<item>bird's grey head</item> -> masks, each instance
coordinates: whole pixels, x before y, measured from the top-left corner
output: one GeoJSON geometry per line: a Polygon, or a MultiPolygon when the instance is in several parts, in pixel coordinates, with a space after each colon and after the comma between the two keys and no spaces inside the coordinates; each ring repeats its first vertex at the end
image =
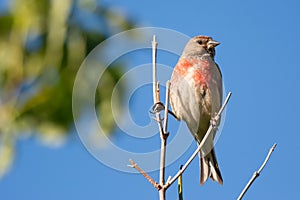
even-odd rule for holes
{"type": "Polygon", "coordinates": [[[218,42],[213,40],[212,37],[206,36],[197,36],[191,39],[190,39],[185,48],[182,55],[185,56],[200,56],[208,53],[214,60],[215,52],[215,47],[221,43],[218,42]]]}

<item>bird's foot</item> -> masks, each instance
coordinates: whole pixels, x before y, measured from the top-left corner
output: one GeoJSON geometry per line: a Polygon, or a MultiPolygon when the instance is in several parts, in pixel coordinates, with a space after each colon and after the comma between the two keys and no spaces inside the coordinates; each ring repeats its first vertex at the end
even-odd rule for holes
{"type": "Polygon", "coordinates": [[[211,124],[214,129],[216,129],[218,127],[220,120],[220,118],[218,114],[216,112],[213,118],[212,116],[212,119],[210,121],[211,124]]]}
{"type": "MultiPolygon", "coordinates": [[[[152,110],[150,111],[149,112],[153,114],[159,113],[160,112],[166,109],[165,108],[165,107],[163,103],[162,102],[158,102],[156,103],[152,106],[152,110]]],[[[168,110],[168,113],[172,115],[176,120],[180,120],[179,119],[175,114],[175,113],[170,110],[168,110]]]]}
{"type": "Polygon", "coordinates": [[[160,112],[165,109],[165,107],[163,103],[162,102],[159,102],[155,103],[152,107],[152,111],[151,109],[150,113],[155,114],[160,112]]]}

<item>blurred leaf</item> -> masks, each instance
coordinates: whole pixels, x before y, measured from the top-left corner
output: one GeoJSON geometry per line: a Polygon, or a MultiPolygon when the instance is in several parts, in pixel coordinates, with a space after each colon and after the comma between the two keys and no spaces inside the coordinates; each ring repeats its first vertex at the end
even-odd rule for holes
{"type": "Polygon", "coordinates": [[[12,164],[14,151],[13,146],[12,144],[7,142],[7,143],[1,145],[0,148],[0,177],[4,175],[7,170],[8,170],[11,165],[12,164]]]}
{"type": "Polygon", "coordinates": [[[66,138],[66,131],[63,127],[53,123],[43,123],[39,126],[38,127],[38,131],[40,132],[39,137],[41,139],[42,143],[48,145],[48,146],[57,147],[61,146],[65,142],[66,138]]]}
{"type": "MultiPolygon", "coordinates": [[[[115,32],[124,30],[133,27],[133,23],[117,11],[101,5],[95,0],[84,0],[80,1],[72,0],[29,0],[25,1],[15,0],[7,10],[0,14],[0,144],[0,177],[6,172],[13,160],[14,148],[17,139],[26,135],[32,136],[37,135],[42,143],[51,146],[59,146],[64,143],[73,125],[72,106],[72,90],[77,71],[84,59],[92,49],[115,32]]],[[[118,64],[106,70],[104,75],[100,82],[96,98],[96,105],[101,125],[104,127],[105,133],[110,134],[115,127],[110,104],[112,92],[122,73],[122,65],[118,64]]],[[[122,97],[122,92],[117,90],[117,96],[122,97]]]]}
{"type": "MultiPolygon", "coordinates": [[[[100,120],[100,124],[105,134],[109,134],[112,130],[114,126],[114,120],[112,110],[113,108],[116,113],[115,114],[119,113],[120,109],[117,107],[112,108],[112,98],[111,100],[113,90],[115,89],[117,93],[117,94],[121,94],[121,91],[117,90],[119,89],[114,87],[117,82],[121,77],[121,72],[117,70],[120,68],[115,68],[117,69],[112,69],[109,71],[105,71],[101,78],[97,92],[96,98],[96,102],[99,106],[98,107],[98,117],[100,120]]],[[[121,103],[120,101],[116,103],[119,105],[121,103]]],[[[114,100],[120,99],[122,98],[117,98],[114,100]]]]}

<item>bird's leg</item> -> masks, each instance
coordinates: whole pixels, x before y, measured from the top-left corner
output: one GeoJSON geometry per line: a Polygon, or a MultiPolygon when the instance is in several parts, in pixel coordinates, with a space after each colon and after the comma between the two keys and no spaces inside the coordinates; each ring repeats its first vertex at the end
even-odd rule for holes
{"type": "Polygon", "coordinates": [[[176,120],[180,120],[175,114],[175,113],[170,110],[168,110],[168,113],[172,115],[176,120]]]}
{"type": "MultiPolygon", "coordinates": [[[[165,107],[163,103],[162,102],[159,102],[155,103],[152,107],[152,111],[151,109],[150,113],[155,114],[160,112],[166,109],[165,108],[165,107]]],[[[179,119],[175,114],[175,113],[170,110],[168,110],[168,113],[172,115],[176,120],[180,120],[179,119]]]]}

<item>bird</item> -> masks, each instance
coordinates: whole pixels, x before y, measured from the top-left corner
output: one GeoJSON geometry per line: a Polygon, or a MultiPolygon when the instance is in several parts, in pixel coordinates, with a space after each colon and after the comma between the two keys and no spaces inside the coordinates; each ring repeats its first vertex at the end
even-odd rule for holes
{"type": "MultiPolygon", "coordinates": [[[[210,125],[212,119],[221,107],[223,94],[222,74],[218,65],[215,61],[215,47],[221,43],[214,41],[212,37],[200,35],[192,38],[188,41],[173,71],[170,82],[170,102],[173,113],[178,120],[183,120],[192,134],[198,145],[199,145],[206,133],[210,125]]],[[[205,142],[199,153],[200,163],[200,185],[203,185],[209,177],[214,181],[217,181],[221,186],[223,182],[214,147],[214,137],[216,133],[214,129],[210,136],[205,142]]]]}

